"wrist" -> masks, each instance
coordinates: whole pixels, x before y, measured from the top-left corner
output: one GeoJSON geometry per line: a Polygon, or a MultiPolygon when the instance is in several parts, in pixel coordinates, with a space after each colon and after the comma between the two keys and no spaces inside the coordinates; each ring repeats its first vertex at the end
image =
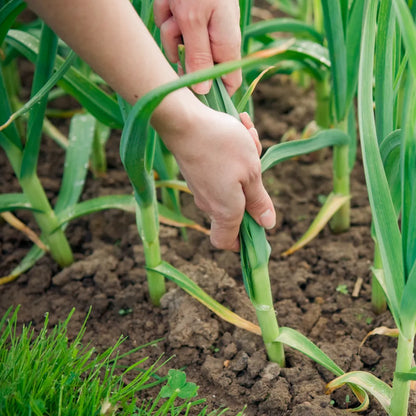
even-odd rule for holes
{"type": "Polygon", "coordinates": [[[173,152],[176,147],[181,144],[181,140],[197,121],[198,116],[205,107],[189,88],[183,88],[173,92],[166,96],[154,112],[151,119],[151,124],[162,138],[166,146],[173,152]]]}

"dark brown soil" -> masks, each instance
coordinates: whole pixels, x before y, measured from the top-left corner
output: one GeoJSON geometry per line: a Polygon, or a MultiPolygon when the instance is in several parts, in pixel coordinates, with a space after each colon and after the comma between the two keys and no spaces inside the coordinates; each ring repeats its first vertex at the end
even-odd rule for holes
{"type": "MultiPolygon", "coordinates": [[[[353,394],[346,388],[329,396],[325,395],[325,384],[334,377],[302,354],[287,348],[287,368],[267,361],[261,338],[222,321],[180,289],[169,283],[160,308],[153,307],[148,301],[144,265],[143,248],[136,229],[134,214],[116,211],[108,211],[73,221],[66,230],[77,261],[63,271],[47,256],[14,282],[0,287],[0,314],[4,313],[10,305],[22,305],[19,316],[22,323],[32,321],[35,327],[42,325],[45,313],[49,311],[51,324],[65,319],[72,308],[76,308],[70,327],[71,336],[78,331],[91,305],[93,310],[88,321],[85,341],[91,341],[98,349],[110,346],[122,335],[128,337],[122,348],[126,350],[156,339],[162,339],[158,344],[142,351],[152,362],[160,356],[173,357],[160,373],[165,375],[170,367],[185,367],[189,379],[200,386],[199,396],[206,397],[211,408],[227,406],[231,416],[246,406],[247,416],[274,415],[319,416],[344,414],[343,409],[355,405],[353,394]]],[[[358,161],[352,173],[352,190],[351,229],[343,234],[334,236],[327,228],[305,248],[287,258],[282,258],[281,253],[300,237],[319,210],[319,196],[331,192],[331,159],[328,151],[320,162],[305,158],[283,163],[264,174],[264,183],[272,196],[278,210],[278,228],[267,233],[272,248],[270,274],[275,305],[280,325],[294,328],[307,336],[321,348],[345,371],[360,370],[369,371],[390,383],[394,367],[396,341],[389,337],[373,336],[360,348],[361,341],[370,330],[382,325],[394,327],[388,312],[376,317],[370,306],[370,271],[373,247],[370,231],[370,214],[362,168],[358,161]],[[352,297],[353,288],[358,278],[365,280],[357,297],[352,297]],[[336,289],[345,284],[348,294],[336,289]]],[[[161,225],[162,257],[188,275],[217,300],[245,318],[255,322],[256,318],[243,286],[239,258],[236,253],[216,250],[210,245],[208,237],[195,231],[188,231],[188,241],[184,241],[177,229],[161,225]]],[[[298,135],[313,116],[314,100],[313,91],[296,88],[286,77],[275,77],[260,85],[255,97],[256,123],[265,146],[279,141],[284,133],[293,127],[298,135]]],[[[100,179],[88,178],[83,199],[106,194],[131,193],[131,187],[121,166],[118,153],[119,137],[114,133],[108,144],[108,174],[100,179]]],[[[32,246],[26,237],[3,222],[0,226],[1,275],[9,274],[32,246]]],[[[59,188],[64,152],[49,139],[44,139],[39,166],[39,176],[52,201],[59,188]]],[[[0,152],[1,192],[18,192],[19,188],[9,168],[4,152],[0,152]]],[[[209,227],[206,217],[195,208],[191,197],[183,196],[184,214],[209,227]]],[[[374,398],[366,414],[374,416],[385,414],[374,398]]],[[[30,214],[18,211],[19,218],[37,230],[30,214]]],[[[414,406],[410,414],[416,414],[414,406]]]]}

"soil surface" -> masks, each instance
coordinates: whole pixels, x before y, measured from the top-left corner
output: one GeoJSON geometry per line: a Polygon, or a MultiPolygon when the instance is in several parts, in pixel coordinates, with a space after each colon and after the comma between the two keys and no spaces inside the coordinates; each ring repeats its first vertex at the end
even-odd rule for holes
{"type": "MultiPolygon", "coordinates": [[[[0,314],[4,313],[10,305],[21,305],[19,316],[21,323],[33,322],[34,328],[42,326],[45,313],[49,312],[51,325],[64,320],[73,307],[75,311],[70,324],[70,336],[76,335],[91,305],[92,309],[84,341],[89,341],[99,349],[113,345],[122,335],[128,338],[121,347],[123,351],[160,338],[158,343],[141,351],[152,363],[160,357],[173,357],[159,372],[163,375],[171,368],[185,368],[189,380],[200,385],[199,396],[206,398],[211,409],[221,406],[230,408],[228,415],[234,415],[245,406],[247,416],[273,415],[320,416],[345,414],[345,409],[357,404],[351,391],[344,388],[329,396],[325,394],[325,386],[334,376],[298,352],[286,347],[287,367],[281,368],[268,360],[260,337],[237,328],[221,320],[171,282],[160,308],[154,307],[148,301],[142,244],[138,235],[133,214],[112,210],[79,219],[69,225],[66,232],[77,261],[63,271],[46,255],[29,271],[12,283],[0,287],[0,314]]],[[[361,348],[360,343],[369,331],[380,326],[394,327],[389,312],[376,316],[370,306],[370,283],[373,246],[369,226],[371,218],[361,163],[357,162],[351,175],[351,229],[340,235],[333,235],[327,226],[315,240],[291,256],[284,258],[280,254],[302,235],[320,208],[320,196],[330,194],[332,183],[332,163],[329,152],[286,162],[265,173],[264,182],[275,203],[278,214],[278,226],[267,233],[272,249],[269,269],[275,305],[280,325],[294,328],[308,337],[330,356],[344,371],[359,370],[370,371],[389,383],[394,369],[396,340],[382,336],[371,336],[361,348]],[[361,277],[363,283],[357,295],[351,296],[355,285],[361,277]]],[[[161,225],[161,242],[163,258],[187,274],[215,299],[247,319],[256,322],[255,313],[244,290],[238,254],[214,249],[206,235],[189,229],[187,242],[176,228],[161,225]]],[[[285,76],[276,76],[260,84],[255,94],[256,124],[265,147],[278,142],[290,128],[297,137],[314,116],[314,90],[297,87],[285,76]]],[[[84,200],[101,195],[131,193],[131,188],[118,154],[119,135],[116,131],[107,145],[108,174],[98,179],[89,175],[83,195],[84,200]]],[[[39,177],[53,202],[59,189],[64,153],[53,141],[44,138],[39,164],[39,177]]],[[[6,223],[0,223],[0,275],[7,275],[32,246],[27,238],[6,223]]],[[[4,154],[0,152],[1,192],[19,192],[19,188],[4,154]]],[[[191,197],[183,195],[183,213],[209,228],[208,220],[195,206],[191,197]]],[[[365,414],[374,416],[385,414],[374,398],[365,414]]],[[[18,217],[36,231],[37,227],[29,213],[17,212],[18,217]]],[[[411,404],[410,414],[416,415],[415,406],[411,404]]]]}

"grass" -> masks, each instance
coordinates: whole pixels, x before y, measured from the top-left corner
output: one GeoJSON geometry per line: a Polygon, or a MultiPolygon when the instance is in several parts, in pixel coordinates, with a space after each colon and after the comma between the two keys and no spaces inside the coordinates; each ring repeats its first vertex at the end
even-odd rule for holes
{"type": "Polygon", "coordinates": [[[227,409],[220,409],[209,412],[204,399],[196,399],[198,386],[186,380],[186,374],[182,371],[170,369],[167,377],[161,377],[156,374],[165,363],[159,359],[150,365],[147,357],[136,359],[133,354],[152,343],[138,347],[124,354],[120,354],[119,349],[123,341],[122,337],[111,347],[102,352],[98,352],[90,345],[83,345],[82,341],[86,328],[86,320],[73,341],[68,340],[68,324],[74,311],[71,312],[66,320],[49,330],[48,325],[49,320],[47,314],[43,326],[35,337],[35,329],[29,324],[20,328],[17,323],[18,309],[10,308],[0,321],[0,414],[6,416],[31,415],[56,415],[60,416],[89,415],[166,415],[193,414],[214,416],[224,414],[227,409]],[[140,392],[156,386],[160,386],[159,392],[150,400],[140,398],[140,392]],[[127,355],[133,364],[127,367],[122,365],[127,355]],[[127,374],[132,381],[128,383],[123,382],[127,374]]]}

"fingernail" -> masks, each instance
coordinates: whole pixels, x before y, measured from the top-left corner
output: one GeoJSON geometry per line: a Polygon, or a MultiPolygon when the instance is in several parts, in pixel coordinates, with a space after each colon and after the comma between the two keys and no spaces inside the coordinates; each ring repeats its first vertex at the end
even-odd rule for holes
{"type": "Polygon", "coordinates": [[[193,86],[194,91],[199,94],[206,94],[209,92],[210,88],[210,82],[208,81],[204,81],[193,86]]]}
{"type": "Polygon", "coordinates": [[[255,138],[259,138],[258,132],[256,128],[255,127],[251,127],[249,130],[249,131],[255,138]]]}
{"type": "Polygon", "coordinates": [[[272,210],[268,209],[264,212],[264,213],[260,215],[260,223],[263,227],[267,229],[271,229],[275,227],[276,223],[276,219],[274,214],[273,214],[272,210]]]}

